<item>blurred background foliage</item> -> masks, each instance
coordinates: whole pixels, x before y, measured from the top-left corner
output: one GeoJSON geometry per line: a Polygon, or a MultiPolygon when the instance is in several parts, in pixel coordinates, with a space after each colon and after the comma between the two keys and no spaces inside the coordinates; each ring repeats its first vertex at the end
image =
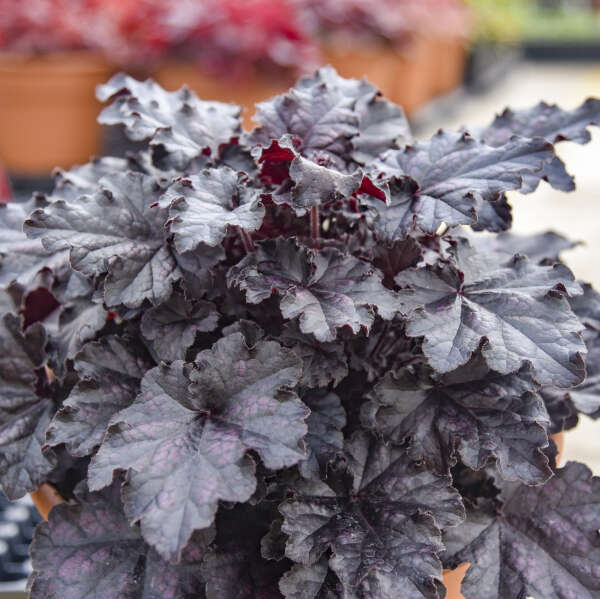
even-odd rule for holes
{"type": "Polygon", "coordinates": [[[597,12],[598,3],[578,0],[540,0],[466,0],[473,14],[473,39],[480,41],[494,40],[499,42],[514,43],[530,40],[600,40],[600,19],[597,12]]]}

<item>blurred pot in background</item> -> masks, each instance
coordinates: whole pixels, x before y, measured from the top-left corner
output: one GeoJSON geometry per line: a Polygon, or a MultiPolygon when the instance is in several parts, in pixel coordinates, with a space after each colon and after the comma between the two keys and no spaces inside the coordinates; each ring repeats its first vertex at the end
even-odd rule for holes
{"type": "Polygon", "coordinates": [[[203,99],[237,103],[244,107],[244,125],[251,129],[255,103],[287,90],[301,74],[309,72],[317,65],[317,47],[299,22],[291,4],[281,0],[251,0],[241,3],[236,0],[208,0],[204,2],[170,2],[160,26],[170,48],[152,75],[165,89],[174,90],[186,84],[203,99]]]}
{"type": "Polygon", "coordinates": [[[0,53],[0,160],[9,170],[22,175],[41,175],[49,173],[56,165],[67,167],[87,160],[101,150],[101,129],[96,120],[101,105],[95,100],[95,87],[110,76],[112,69],[100,55],[87,52],[66,52],[32,56],[6,53],[0,53]]]}
{"type": "Polygon", "coordinates": [[[47,175],[55,166],[68,167],[87,161],[91,155],[101,153],[101,129],[95,120],[101,108],[95,98],[95,87],[106,81],[117,68],[136,69],[155,57],[161,48],[160,42],[144,24],[156,9],[157,3],[152,0],[30,0],[23,2],[0,0],[0,161],[10,170],[21,175],[47,175]]]}
{"type": "Polygon", "coordinates": [[[380,88],[385,96],[402,106],[408,115],[412,114],[435,96],[452,90],[461,84],[466,60],[466,42],[468,30],[467,8],[458,0],[327,0],[294,0],[308,29],[321,39],[324,62],[332,64],[343,76],[358,78],[365,77],[380,88]]]}

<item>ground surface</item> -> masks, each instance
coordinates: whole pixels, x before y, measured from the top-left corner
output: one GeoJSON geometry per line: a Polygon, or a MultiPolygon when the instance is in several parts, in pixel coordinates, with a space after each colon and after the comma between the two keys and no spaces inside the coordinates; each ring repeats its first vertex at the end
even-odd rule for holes
{"type": "MultiPolygon", "coordinates": [[[[577,191],[571,194],[558,193],[544,183],[534,194],[527,196],[513,195],[514,232],[533,233],[552,229],[585,244],[562,256],[578,278],[592,283],[600,291],[600,129],[595,129],[591,144],[584,146],[568,143],[559,145],[559,154],[565,161],[569,171],[576,177],[577,191]]],[[[567,109],[578,105],[588,96],[600,96],[600,64],[560,64],[522,63],[510,71],[507,77],[484,95],[462,97],[447,114],[437,114],[419,133],[419,137],[426,137],[440,127],[456,128],[464,124],[481,125],[490,122],[494,115],[505,107],[522,108],[528,107],[540,100],[557,103],[567,109]]],[[[594,422],[584,417],[576,429],[566,434],[565,458],[586,462],[596,474],[600,476],[600,421],[594,422]]]]}

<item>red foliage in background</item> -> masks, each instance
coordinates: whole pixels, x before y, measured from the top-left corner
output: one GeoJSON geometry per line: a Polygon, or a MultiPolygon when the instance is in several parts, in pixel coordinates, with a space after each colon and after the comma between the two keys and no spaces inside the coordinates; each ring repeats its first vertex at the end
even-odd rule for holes
{"type": "Polygon", "coordinates": [[[249,0],[245,2],[229,0],[30,0],[19,2],[12,0],[0,0],[0,47],[6,50],[24,53],[40,53],[89,49],[101,51],[113,62],[126,65],[147,64],[170,52],[181,54],[211,63],[217,67],[230,66],[232,57],[243,63],[266,61],[283,66],[297,66],[307,61],[313,51],[313,42],[308,34],[300,25],[296,13],[286,0],[249,0]]]}
{"type": "Polygon", "coordinates": [[[165,12],[165,19],[162,26],[175,53],[201,61],[204,65],[216,70],[231,69],[242,70],[250,65],[277,65],[283,67],[311,67],[317,51],[315,41],[301,23],[291,3],[284,0],[249,0],[242,2],[235,0],[207,0],[203,2],[171,0],[171,5],[165,12]]]}
{"type": "Polygon", "coordinates": [[[132,64],[149,60],[165,47],[167,40],[160,38],[160,29],[156,26],[160,19],[161,2],[141,0],[29,0],[18,2],[11,0],[0,0],[0,46],[5,50],[28,54],[90,49],[104,52],[113,62],[132,64]]]}
{"type": "Polygon", "coordinates": [[[458,34],[465,29],[466,14],[462,0],[22,0],[0,0],[0,48],[21,53],[39,53],[88,49],[102,52],[108,60],[125,67],[147,66],[168,55],[182,56],[199,62],[211,69],[235,75],[251,67],[268,68],[279,67],[305,70],[313,68],[318,52],[319,40],[324,36],[343,34],[362,37],[373,37],[401,44],[416,32],[440,29],[458,34]]]}
{"type": "Polygon", "coordinates": [[[354,36],[383,38],[395,44],[401,44],[416,34],[434,32],[438,30],[445,34],[452,33],[456,35],[466,34],[469,20],[466,7],[462,0],[290,0],[302,18],[307,28],[319,36],[335,36],[341,34],[350,34],[354,36]]]}

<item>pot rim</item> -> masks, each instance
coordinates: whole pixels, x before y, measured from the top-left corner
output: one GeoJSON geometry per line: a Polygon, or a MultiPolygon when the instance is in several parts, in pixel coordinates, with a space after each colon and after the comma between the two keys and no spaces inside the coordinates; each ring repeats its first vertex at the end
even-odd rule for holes
{"type": "Polygon", "coordinates": [[[46,54],[30,54],[7,51],[0,51],[0,73],[21,75],[25,73],[32,74],[50,73],[56,75],[79,76],[83,73],[88,74],[106,74],[116,69],[100,53],[87,50],[66,51],[53,52],[46,54]]]}

